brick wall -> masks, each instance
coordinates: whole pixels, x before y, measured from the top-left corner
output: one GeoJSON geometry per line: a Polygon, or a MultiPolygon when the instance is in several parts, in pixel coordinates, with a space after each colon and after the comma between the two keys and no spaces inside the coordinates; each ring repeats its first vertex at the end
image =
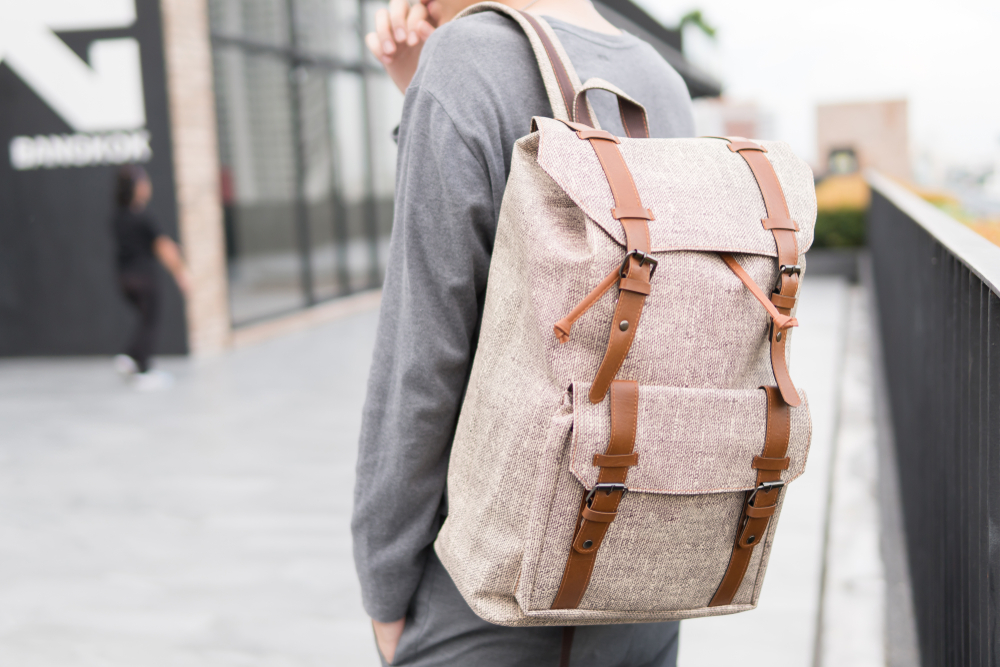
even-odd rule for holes
{"type": "Polygon", "coordinates": [[[201,355],[216,352],[230,345],[231,331],[228,307],[223,218],[220,195],[216,121],[212,83],[212,66],[207,7],[207,0],[160,0],[163,26],[180,237],[192,276],[192,289],[186,300],[189,346],[192,354],[201,355]]]}

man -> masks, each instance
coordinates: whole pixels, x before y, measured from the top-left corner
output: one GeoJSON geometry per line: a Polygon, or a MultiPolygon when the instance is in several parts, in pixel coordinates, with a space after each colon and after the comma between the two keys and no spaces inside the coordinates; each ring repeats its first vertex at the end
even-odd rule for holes
{"type": "MultiPolygon", "coordinates": [[[[446,481],[449,451],[477,341],[491,253],[515,140],[528,133],[531,116],[552,116],[533,52],[522,30],[509,18],[490,11],[447,23],[470,3],[466,0],[421,0],[425,4],[409,9],[403,0],[378,13],[377,30],[365,40],[406,96],[400,127],[394,224],[381,313],[361,432],[352,527],[356,565],[383,662],[394,665],[556,665],[560,655],[561,628],[504,628],[480,620],[465,603],[431,546],[447,513],[446,481]]],[[[651,137],[693,136],[690,99],[682,79],[649,45],[607,23],[588,0],[534,0],[529,11],[549,21],[582,80],[597,76],[613,83],[647,107],[651,137]]],[[[588,627],[578,630],[573,649],[575,663],[608,666],[675,665],[677,646],[677,623],[588,627]]],[[[603,128],[624,137],[615,99],[606,93],[591,93],[590,100],[603,128]]],[[[528,0],[507,0],[510,6],[521,10],[528,0]]]]}

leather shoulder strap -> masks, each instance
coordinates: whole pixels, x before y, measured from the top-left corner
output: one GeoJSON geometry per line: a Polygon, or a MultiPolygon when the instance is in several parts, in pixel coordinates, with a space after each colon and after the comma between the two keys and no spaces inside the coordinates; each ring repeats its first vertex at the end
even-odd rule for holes
{"type": "MultiPolygon", "coordinates": [[[[555,119],[565,121],[573,121],[573,102],[576,92],[581,86],[581,82],[562,46],[551,27],[542,19],[495,2],[483,2],[471,6],[459,14],[456,18],[461,18],[481,12],[492,11],[506,15],[517,23],[525,33],[532,47],[555,119]]],[[[592,127],[599,129],[596,124],[586,123],[592,127]]]]}

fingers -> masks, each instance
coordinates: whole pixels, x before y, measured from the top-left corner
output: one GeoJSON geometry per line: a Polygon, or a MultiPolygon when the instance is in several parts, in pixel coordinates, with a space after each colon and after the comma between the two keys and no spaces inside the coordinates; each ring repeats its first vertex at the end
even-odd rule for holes
{"type": "Polygon", "coordinates": [[[407,44],[410,46],[415,46],[419,43],[426,40],[434,30],[433,26],[429,22],[429,17],[426,8],[423,4],[417,4],[410,9],[407,19],[407,44]]]}
{"type": "Polygon", "coordinates": [[[382,48],[378,35],[373,32],[371,32],[365,35],[365,44],[375,58],[384,64],[391,62],[391,57],[385,55],[382,48]]]}
{"type": "Polygon", "coordinates": [[[388,7],[377,10],[375,16],[375,32],[365,35],[365,44],[375,57],[384,64],[389,65],[399,53],[400,47],[418,45],[427,39],[434,30],[426,8],[421,2],[411,7],[408,0],[390,0],[388,7]]]}
{"type": "Polygon", "coordinates": [[[389,12],[393,37],[397,43],[402,44],[407,41],[407,15],[410,8],[407,0],[390,0],[389,7],[389,12]]]}
{"type": "Polygon", "coordinates": [[[393,36],[390,13],[384,8],[378,9],[375,16],[376,32],[377,38],[382,52],[385,56],[390,57],[396,52],[396,42],[393,36]]]}

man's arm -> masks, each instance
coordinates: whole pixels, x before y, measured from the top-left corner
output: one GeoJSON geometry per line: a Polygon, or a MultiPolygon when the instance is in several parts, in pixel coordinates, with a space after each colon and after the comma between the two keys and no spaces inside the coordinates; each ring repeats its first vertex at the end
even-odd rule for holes
{"type": "Polygon", "coordinates": [[[431,94],[416,86],[408,92],[401,124],[394,225],[360,439],[353,521],[354,553],[366,610],[375,621],[390,622],[403,618],[422,576],[427,556],[441,523],[449,451],[473,353],[495,229],[495,215],[491,183],[480,160],[468,146],[448,114],[431,94]]]}

